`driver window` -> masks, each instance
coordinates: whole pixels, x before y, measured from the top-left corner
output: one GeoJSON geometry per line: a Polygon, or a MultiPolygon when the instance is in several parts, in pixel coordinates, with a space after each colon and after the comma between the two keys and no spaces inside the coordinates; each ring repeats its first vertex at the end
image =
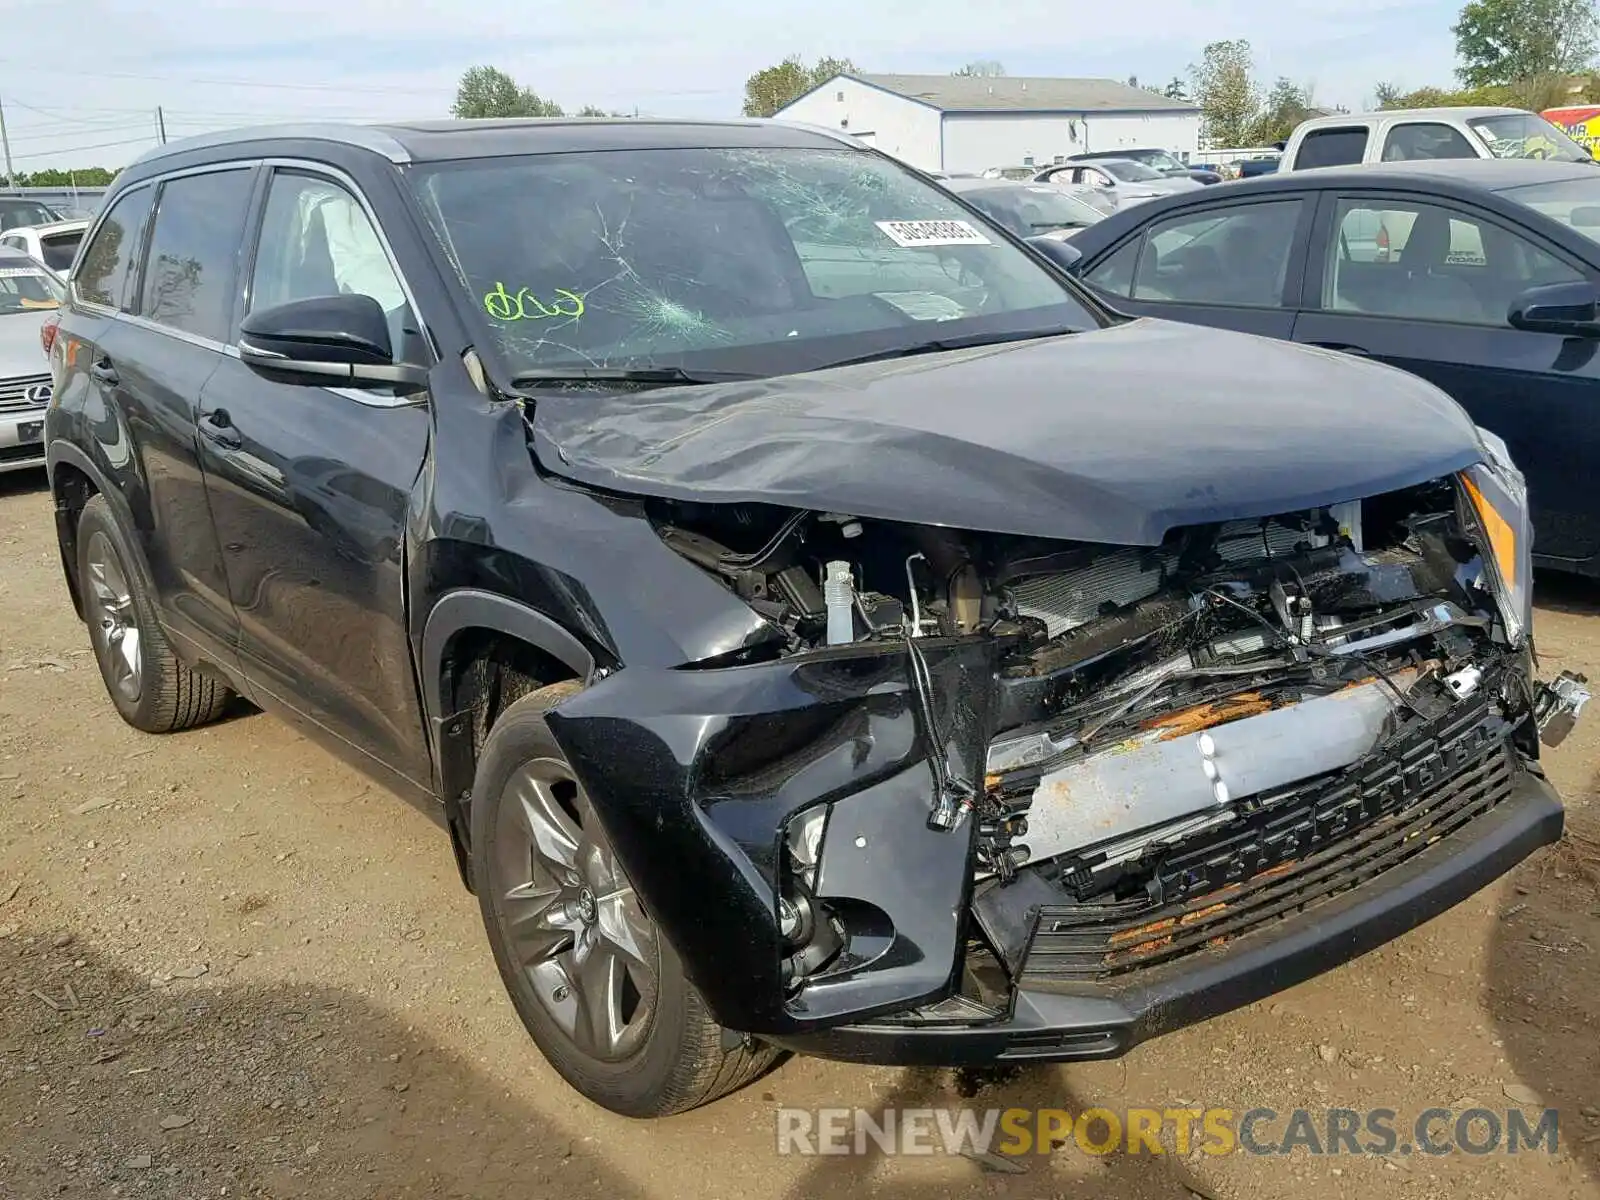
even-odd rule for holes
{"type": "Polygon", "coordinates": [[[266,205],[250,294],[252,312],[295,301],[344,293],[369,295],[378,301],[389,317],[391,343],[397,360],[412,357],[406,353],[414,327],[400,283],[378,236],[360,203],[343,187],[323,177],[279,171],[274,177],[266,205]]]}

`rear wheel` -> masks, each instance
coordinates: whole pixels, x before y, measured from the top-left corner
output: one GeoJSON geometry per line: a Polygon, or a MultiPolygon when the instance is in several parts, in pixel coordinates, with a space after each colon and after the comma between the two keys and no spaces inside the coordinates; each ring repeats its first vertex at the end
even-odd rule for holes
{"type": "Polygon", "coordinates": [[[92,647],[109,696],[123,719],[135,728],[152,733],[174,732],[212,721],[221,714],[231,694],[226,687],[191,670],[176,658],[156,616],[154,605],[132,564],[133,551],[103,497],[91,497],[78,523],[78,579],[92,647]]]}
{"type": "Polygon", "coordinates": [[[630,883],[583,789],[544,721],[546,711],[581,688],[569,682],[543,689],[513,704],[493,726],[477,770],[470,813],[473,877],[496,962],[519,1015],[546,1058],[575,1089],[610,1110],[632,1117],[660,1117],[702,1105],[753,1080],[772,1063],[778,1051],[718,1026],[630,883]]]}

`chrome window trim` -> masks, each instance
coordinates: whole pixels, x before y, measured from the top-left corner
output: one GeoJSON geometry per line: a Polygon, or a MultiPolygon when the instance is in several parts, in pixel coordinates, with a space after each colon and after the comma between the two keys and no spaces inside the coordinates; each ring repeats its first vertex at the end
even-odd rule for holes
{"type": "MultiPolygon", "coordinates": [[[[243,170],[266,166],[322,177],[348,191],[356,199],[376,233],[391,268],[437,362],[442,359],[437,342],[423,317],[412,288],[400,267],[391,244],[363,190],[347,172],[331,164],[289,156],[276,156],[226,160],[169,171],[141,180],[117,192],[103,208],[84,235],[86,243],[93,239],[110,211],[127,195],[174,179],[229,170],[243,170]]],[[[241,356],[233,342],[221,342],[153,321],[146,317],[83,298],[76,288],[76,264],[68,285],[73,301],[86,311],[240,360],[241,356]]],[[[426,405],[428,396],[385,396],[360,389],[327,387],[320,389],[371,408],[384,409],[426,405]]],[[[253,279],[243,282],[252,287],[253,279]]]]}

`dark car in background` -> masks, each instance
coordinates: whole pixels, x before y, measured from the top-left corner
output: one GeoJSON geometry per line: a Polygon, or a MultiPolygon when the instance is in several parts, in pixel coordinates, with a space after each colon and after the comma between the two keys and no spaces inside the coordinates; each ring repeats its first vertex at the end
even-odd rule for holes
{"type": "Polygon", "coordinates": [[[1600,575],[1600,492],[1592,484],[1600,456],[1600,175],[1590,163],[1460,158],[1295,172],[1229,186],[1217,192],[1158,201],[1115,216],[1073,239],[1082,256],[1074,270],[1109,302],[1124,311],[1264,334],[1392,364],[1427,379],[1454,397],[1478,423],[1503,437],[1530,485],[1539,565],[1600,575]]]}
{"type": "Polygon", "coordinates": [[[1122,148],[1113,150],[1080,153],[1069,157],[1068,162],[1090,162],[1101,159],[1126,159],[1139,162],[1166,176],[1176,178],[1190,178],[1200,183],[1209,185],[1222,182],[1224,177],[1221,173],[1208,167],[1187,164],[1169,151],[1156,148],[1122,148]]]}
{"type": "Polygon", "coordinates": [[[949,178],[942,185],[1021,238],[1040,236],[1065,237],[1104,218],[1107,210],[1085,198],[1060,188],[1039,184],[998,180],[949,178]]]}
{"type": "Polygon", "coordinates": [[[288,126],[203,136],[151,151],[121,173],[77,258],[52,344],[46,440],[62,567],[113,708],[133,728],[168,733],[216,719],[235,692],[290,721],[440,819],[516,1011],[556,1071],[592,1100],[635,1117],[679,1112],[747,1083],[788,1050],[888,1064],[1096,1059],[1295,984],[1428,920],[1561,835],[1563,808],[1535,761],[1587,698],[1575,680],[1535,681],[1522,483],[1504,448],[1429,383],[1380,365],[1174,322],[1121,320],[1026,242],[913,171],[841,134],[778,123],[583,120],[288,126]],[[1251,391],[1195,366],[1220,360],[1275,386],[1251,391]]]}
{"type": "Polygon", "coordinates": [[[24,197],[0,195],[0,232],[18,227],[46,225],[55,223],[65,219],[62,213],[42,202],[24,197]]]}

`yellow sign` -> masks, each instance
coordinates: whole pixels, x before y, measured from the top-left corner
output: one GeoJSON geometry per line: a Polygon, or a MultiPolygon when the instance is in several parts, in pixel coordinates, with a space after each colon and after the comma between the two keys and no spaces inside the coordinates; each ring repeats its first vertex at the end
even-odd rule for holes
{"type": "Polygon", "coordinates": [[[485,310],[490,317],[500,321],[537,320],[564,317],[570,319],[581,318],[584,312],[583,296],[565,289],[554,289],[555,303],[546,304],[525,287],[514,293],[509,292],[503,282],[497,282],[496,287],[485,294],[483,300],[485,310]]]}

